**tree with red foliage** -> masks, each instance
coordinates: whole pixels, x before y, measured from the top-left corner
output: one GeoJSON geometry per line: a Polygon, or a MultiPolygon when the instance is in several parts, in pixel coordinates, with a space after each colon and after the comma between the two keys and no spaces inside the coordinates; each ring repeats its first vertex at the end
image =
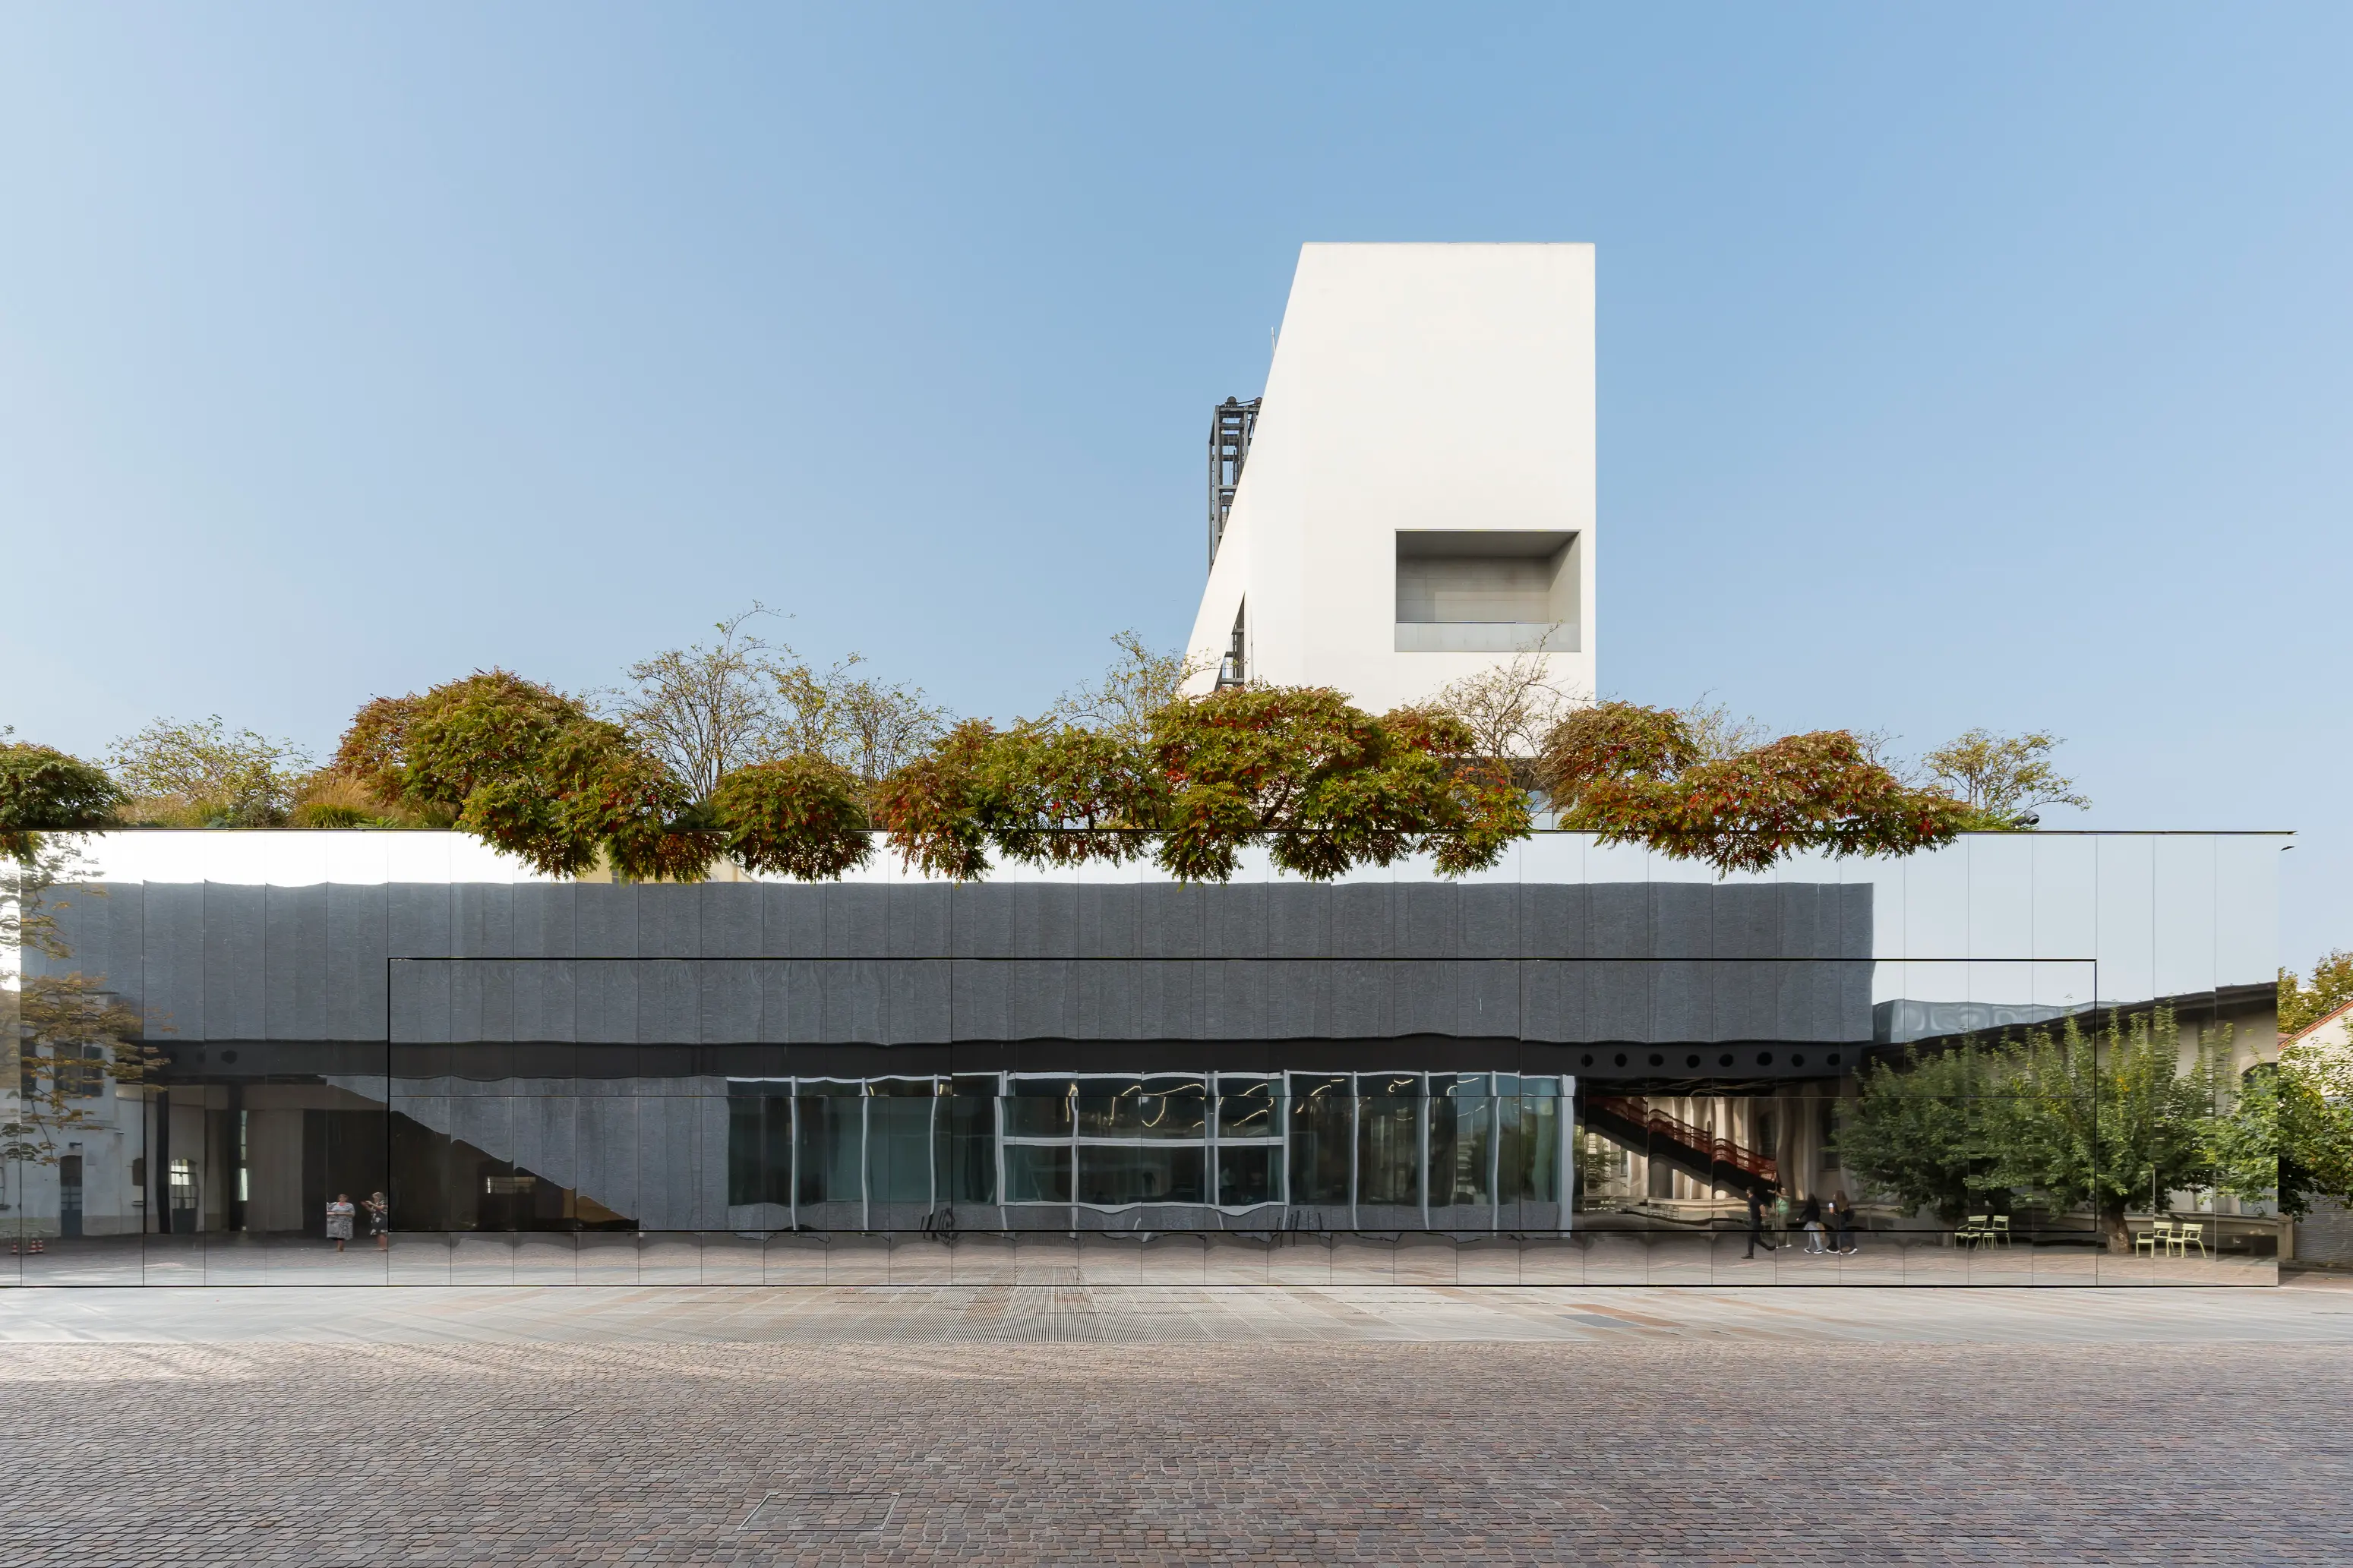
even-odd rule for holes
{"type": "Polygon", "coordinates": [[[1949,842],[1976,820],[1968,805],[1938,792],[1909,786],[1874,759],[1867,744],[1850,732],[1836,730],[1789,736],[1716,759],[1704,759],[1682,714],[1625,702],[1606,702],[1572,715],[1554,729],[1540,760],[1540,772],[1564,828],[1597,833],[1607,842],[1638,842],[1672,858],[1702,859],[1722,873],[1763,870],[1788,853],[1813,848],[1841,855],[1901,854],[1949,842]]]}

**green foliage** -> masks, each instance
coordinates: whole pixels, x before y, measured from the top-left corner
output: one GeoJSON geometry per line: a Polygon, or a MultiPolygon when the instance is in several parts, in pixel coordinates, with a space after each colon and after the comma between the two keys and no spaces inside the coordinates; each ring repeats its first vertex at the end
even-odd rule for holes
{"type": "Polygon", "coordinates": [[[2074,781],[2060,774],[2048,758],[2061,742],[2043,731],[2005,738],[1978,727],[1922,759],[1933,781],[1970,810],[1973,828],[2021,828],[2036,806],[2062,804],[2080,809],[2090,806],[2089,798],[2074,791],[2074,781]]]}
{"type": "Polygon", "coordinates": [[[376,697],[358,710],[329,764],[328,771],[360,784],[377,800],[388,804],[401,800],[406,787],[406,734],[424,700],[413,694],[402,697],[376,697]]]}
{"type": "Polygon", "coordinates": [[[109,755],[134,819],[171,826],[246,827],[279,826],[286,821],[309,763],[290,742],[273,741],[248,729],[228,732],[217,714],[195,722],[159,720],[115,743],[109,755]]]}
{"type": "Polygon", "coordinates": [[[117,785],[103,769],[47,746],[0,742],[0,852],[30,868],[41,851],[43,833],[88,831],[110,825],[121,800],[117,785]]]}
{"type": "Polygon", "coordinates": [[[1046,717],[1050,722],[1103,733],[1139,747],[1149,742],[1154,714],[1182,697],[1185,682],[1214,664],[1213,660],[1155,651],[1133,629],[1115,634],[1111,639],[1120,655],[1100,680],[1082,684],[1063,695],[1046,717]]]}
{"type": "Polygon", "coordinates": [[[1841,1162],[1863,1181],[1950,1221],[1971,1206],[2019,1192],[2036,1193],[2056,1208],[2089,1207],[2115,1243],[2122,1244],[2126,1207],[2168,1192],[2216,1184],[2214,1129],[2230,1110],[2227,1037],[2200,1039],[2185,1068],[2174,1014],[2163,1009],[2116,1016],[2089,1031],[2074,1017],[1984,1045],[1970,1040],[1934,1056],[1909,1052],[1903,1065],[1876,1064],[1864,1074],[1860,1095],[1836,1142],[1841,1162]]]}
{"type": "Polygon", "coordinates": [[[1490,774],[1466,754],[1472,743],[1468,729],[1449,716],[1409,709],[1376,721],[1328,689],[1241,687],[1170,704],[1155,715],[1152,742],[1169,793],[1158,858],[1163,868],[1185,880],[1228,880],[1243,845],[1263,839],[1276,867],[1313,879],[1327,879],[1360,864],[1387,865],[1408,854],[1430,849],[1444,874],[1456,875],[1493,864],[1508,841],[1525,835],[1530,824],[1525,795],[1504,775],[1490,774]]]}
{"type": "Polygon", "coordinates": [[[2282,1213],[2302,1217],[2316,1198],[2353,1204],[2353,1055],[2307,1047],[2291,1047],[2275,1064],[2260,1064],[2246,1074],[2230,1113],[2214,1119],[2205,1130],[2206,1150],[2219,1189],[2247,1200],[2275,1199],[2282,1213]]]}
{"type": "Polygon", "coordinates": [[[1263,841],[1278,867],[1317,879],[1427,849],[1449,876],[1490,865],[1530,826],[1525,796],[1505,773],[1469,758],[1470,734],[1447,716],[1409,710],[1375,721],[1325,689],[1241,688],[1166,703],[1152,714],[1145,737],[1040,721],[1001,731],[979,720],[959,725],[926,753],[886,779],[877,792],[878,814],[904,860],[931,873],[967,879],[986,873],[991,851],[1040,866],[1129,861],[1155,852],[1161,867],[1187,881],[1229,879],[1244,846],[1263,841]]]}
{"type": "Polygon", "coordinates": [[[690,816],[692,802],[661,763],[638,746],[619,726],[591,717],[578,701],[505,671],[495,669],[438,687],[417,700],[401,740],[403,799],[455,812],[457,826],[550,875],[579,875],[606,857],[618,874],[634,879],[699,879],[719,847],[707,823],[690,816]]]}
{"type": "Polygon", "coordinates": [[[2174,1190],[2210,1184],[2204,1131],[2227,1100],[2227,1051],[2202,1040],[2188,1071],[2182,1069],[2179,1030],[2171,1009],[2161,1007],[2149,1013],[2111,1017],[2102,1028],[2088,1032],[2072,1016],[2055,1029],[2033,1029],[2000,1047],[1998,1076],[1988,1124],[1994,1176],[2010,1185],[2039,1190],[2058,1206],[2091,1206],[2114,1242],[2123,1243],[2126,1208],[2174,1190]]]}
{"type": "Polygon", "coordinates": [[[926,752],[892,773],[875,787],[877,814],[905,864],[927,873],[967,881],[986,874],[994,802],[987,781],[998,732],[985,721],[969,720],[957,724],[926,752]]]}
{"type": "Polygon", "coordinates": [[[824,756],[871,786],[914,760],[943,737],[949,719],[946,711],[929,703],[921,689],[853,673],[865,660],[856,653],[821,671],[799,659],[776,668],[773,673],[778,711],[767,733],[765,755],[810,754],[824,756]]]}
{"type": "Polygon", "coordinates": [[[15,1097],[0,1115],[0,1160],[55,1164],[61,1141],[111,1123],[93,1102],[108,1082],[137,1083],[162,1063],[161,1055],[141,1042],[142,1020],[95,977],[76,972],[25,977],[16,1002],[15,1097]]]}
{"type": "Polygon", "coordinates": [[[295,807],[289,820],[291,826],[308,829],[354,829],[375,826],[379,819],[363,807],[331,802],[304,802],[295,807]]]}
{"type": "Polygon", "coordinates": [[[846,769],[820,756],[806,754],[739,768],[722,776],[711,803],[716,819],[725,826],[727,852],[748,871],[783,874],[805,880],[829,879],[868,861],[872,852],[860,782],[846,769]]]}
{"type": "Polygon", "coordinates": [[[1166,784],[1146,751],[1118,732],[1039,721],[995,736],[973,778],[993,843],[1006,856],[1032,864],[1065,866],[1097,860],[1120,864],[1140,858],[1148,847],[1145,832],[1166,817],[1166,784]]]}
{"type": "Polygon", "coordinates": [[[734,769],[776,755],[776,689],[791,650],[774,647],[744,629],[753,619],[773,614],[758,604],[714,626],[715,640],[662,651],[628,667],[628,687],[609,694],[609,715],[663,762],[681,788],[696,799],[710,800],[721,779],[734,769]]]}
{"type": "Polygon", "coordinates": [[[438,686],[415,701],[401,741],[400,792],[405,797],[461,813],[477,790],[490,784],[518,779],[537,770],[558,736],[570,727],[593,721],[577,701],[501,668],[438,686]]]}
{"type": "Polygon", "coordinates": [[[1897,855],[1948,842],[1971,821],[1966,806],[1938,793],[1909,787],[1874,759],[1865,742],[1846,731],[1794,735],[1718,757],[1708,757],[1685,718],[1672,710],[1609,701],[1572,714],[1549,735],[1539,768],[1565,828],[1598,833],[1606,842],[1635,842],[1676,858],[1702,859],[1720,872],[1765,869],[1794,850],[1820,849],[1837,855],[1897,855]]]}
{"type": "Polygon", "coordinates": [[[1841,1165],[1872,1189],[1898,1198],[1909,1212],[1928,1208],[1948,1226],[1997,1195],[1981,1178],[1989,1166],[1985,1109],[1991,1071],[1986,1050],[1971,1041],[1925,1056],[1908,1049],[1902,1065],[1875,1061],[1860,1075],[1857,1096],[1838,1131],[1835,1145],[1841,1165]]]}
{"type": "Polygon", "coordinates": [[[2338,950],[2316,963],[2310,984],[2304,984],[2294,972],[2284,968],[2278,972],[2277,1028],[2283,1037],[2295,1036],[2337,1009],[2353,1002],[2353,952],[2338,950]]]}

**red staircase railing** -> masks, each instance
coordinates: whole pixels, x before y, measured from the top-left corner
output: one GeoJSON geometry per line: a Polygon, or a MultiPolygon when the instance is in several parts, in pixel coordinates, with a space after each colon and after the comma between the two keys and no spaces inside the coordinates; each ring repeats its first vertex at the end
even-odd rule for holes
{"type": "Polygon", "coordinates": [[[1737,1169],[1766,1183],[1778,1185],[1777,1161],[1662,1110],[1652,1109],[1640,1097],[1591,1096],[1587,1102],[1593,1108],[1644,1128],[1651,1137],[1678,1143],[1700,1157],[1737,1169]]]}

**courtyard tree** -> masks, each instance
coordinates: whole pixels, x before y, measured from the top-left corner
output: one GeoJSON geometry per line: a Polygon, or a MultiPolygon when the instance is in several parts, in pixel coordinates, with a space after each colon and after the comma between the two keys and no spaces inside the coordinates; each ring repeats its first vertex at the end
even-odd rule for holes
{"type": "Polygon", "coordinates": [[[2116,1015],[2090,1029],[2072,1015],[2054,1026],[2028,1029],[1997,1047],[1993,1090],[1987,1102],[1991,1177],[2013,1187],[2037,1190],[2057,1207],[2088,1206],[2112,1248],[2129,1247],[2126,1215],[2134,1203],[2154,1203],[2171,1191],[2210,1184],[2212,1172],[2205,1135],[2208,1121],[2227,1103],[2227,1038],[2200,1037],[2184,1071],[2180,1031],[2169,1006],[2116,1015]]]}
{"type": "Polygon", "coordinates": [[[2112,1247],[2127,1247],[2126,1212],[2172,1191],[2217,1184],[2216,1128],[2232,1106],[2227,1030],[2200,1033],[2183,1060],[2182,1032],[2170,1008],[2109,1016],[2089,1027],[2077,1017],[1981,1041],[1968,1038],[1940,1051],[1908,1053],[1903,1063],[1876,1063],[1862,1075],[1861,1091],[1835,1142],[1842,1163],[1914,1207],[1932,1207],[1947,1224],[1976,1206],[2031,1195],[2057,1209],[2087,1209],[2112,1247]]]}
{"type": "Polygon", "coordinates": [[[1144,855],[1166,820],[1166,786],[1149,749],[1112,733],[1042,720],[1000,731],[985,721],[967,720],[948,731],[928,752],[894,772],[877,787],[878,816],[904,862],[932,874],[968,879],[986,874],[992,852],[1035,864],[1071,865],[1091,860],[1122,863],[1144,855]]]}
{"type": "Polygon", "coordinates": [[[1276,866],[1316,880],[1427,849],[1446,875],[1488,866],[1530,826],[1526,794],[1477,757],[1470,732],[1446,715],[1407,709],[1377,720],[1325,688],[1229,688],[1203,697],[1174,699],[1153,711],[1145,736],[1041,721],[1003,731],[969,720],[881,786],[879,817],[905,861],[933,873],[967,879],[986,872],[991,852],[1036,864],[1133,860],[1150,853],[1171,874],[1189,881],[1229,880],[1246,847],[1262,843],[1276,866]]]}
{"type": "Polygon", "coordinates": [[[2275,1202],[2281,1212],[2301,1218],[2318,1199],[2353,1205],[2353,1053],[2306,1045],[2286,1047],[2275,1063],[2257,1064],[2243,1076],[2228,1112],[2211,1119],[2205,1131],[2206,1151],[2218,1189],[2242,1200],[2275,1202]]]}
{"type": "Polygon", "coordinates": [[[831,879],[870,860],[872,849],[863,780],[823,755],[803,754],[737,767],[720,777],[710,805],[725,838],[726,852],[746,870],[786,875],[804,880],[831,879]]]}
{"type": "Polygon", "coordinates": [[[1857,1094],[1847,1106],[1833,1144],[1841,1164],[1864,1190],[1897,1199],[1907,1213],[1929,1209],[1947,1226],[2009,1196],[1984,1177],[1990,1167],[1986,1103],[1992,1074],[1986,1049],[1972,1040],[1926,1054],[1909,1047],[1901,1062],[1873,1061],[1859,1075],[1857,1094]]]}

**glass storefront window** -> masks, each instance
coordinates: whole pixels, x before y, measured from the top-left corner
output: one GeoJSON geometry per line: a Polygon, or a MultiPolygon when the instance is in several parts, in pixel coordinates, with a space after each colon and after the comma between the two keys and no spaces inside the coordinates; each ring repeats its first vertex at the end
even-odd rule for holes
{"type": "Polygon", "coordinates": [[[1071,1198],[1072,1150],[1070,1145],[1026,1144],[1008,1142],[1004,1149],[1006,1201],[1010,1204],[1068,1204],[1071,1198]]]}

